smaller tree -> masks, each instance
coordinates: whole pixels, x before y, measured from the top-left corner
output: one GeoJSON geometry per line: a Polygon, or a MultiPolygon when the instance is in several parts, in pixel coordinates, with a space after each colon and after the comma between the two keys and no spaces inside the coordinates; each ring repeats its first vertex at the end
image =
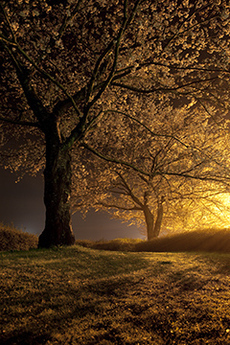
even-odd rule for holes
{"type": "Polygon", "coordinates": [[[130,221],[134,218],[138,222],[142,222],[144,220],[146,227],[147,239],[150,240],[158,236],[160,232],[163,218],[163,207],[165,200],[165,196],[157,193],[155,189],[152,188],[150,181],[145,180],[147,189],[143,185],[140,180],[138,185],[134,186],[133,181],[130,181],[130,172],[126,174],[127,178],[122,173],[118,172],[118,180],[114,184],[114,188],[111,188],[111,194],[106,196],[106,200],[100,202],[100,206],[109,209],[113,216],[119,218],[130,221]]]}
{"type": "MultiPolygon", "coordinates": [[[[94,163],[89,166],[87,157],[80,159],[83,165],[81,176],[81,181],[85,181],[85,185],[73,193],[75,193],[73,209],[79,208],[86,209],[93,206],[96,210],[106,210],[114,217],[146,227],[147,239],[150,240],[158,236],[162,230],[177,228],[176,223],[188,228],[188,221],[196,209],[196,219],[211,221],[210,214],[217,221],[220,214],[221,203],[217,196],[226,189],[229,173],[228,164],[227,144],[229,135],[227,129],[227,122],[216,123],[210,120],[204,111],[197,112],[192,109],[188,112],[187,105],[176,109],[169,106],[154,116],[154,123],[146,125],[136,122],[136,126],[131,126],[127,121],[124,126],[124,130],[128,139],[126,143],[126,150],[124,155],[119,141],[106,141],[107,149],[111,157],[113,152],[122,159],[130,162],[130,166],[119,164],[115,167],[98,159],[94,159],[94,163]],[[131,165],[139,167],[134,170],[131,165]]],[[[102,141],[105,128],[100,127],[102,141]]]]}
{"type": "MultiPolygon", "coordinates": [[[[114,187],[110,189],[107,194],[105,200],[101,201],[98,209],[107,210],[114,217],[145,228],[144,233],[148,240],[158,237],[161,232],[169,232],[194,229],[198,227],[225,226],[229,220],[230,209],[223,201],[222,192],[226,190],[224,186],[216,182],[200,181],[198,180],[192,181],[187,178],[183,180],[171,178],[171,185],[166,186],[163,180],[154,179],[156,184],[154,190],[146,180],[146,188],[150,191],[138,189],[133,180],[128,182],[122,174],[118,173],[119,177],[114,184],[114,187]]],[[[130,178],[130,171],[126,176],[130,178]]],[[[139,181],[139,187],[143,184],[139,181]]],[[[168,178],[167,183],[170,183],[168,178]]]]}

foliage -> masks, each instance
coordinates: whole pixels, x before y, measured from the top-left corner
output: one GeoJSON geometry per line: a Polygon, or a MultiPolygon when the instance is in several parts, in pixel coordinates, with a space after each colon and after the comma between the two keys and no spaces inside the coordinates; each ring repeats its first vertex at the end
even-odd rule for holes
{"type": "MultiPolygon", "coordinates": [[[[154,122],[159,129],[161,115],[180,107],[191,126],[191,137],[196,137],[190,117],[190,111],[197,115],[205,113],[206,120],[220,124],[223,117],[229,110],[229,1],[182,1],[116,0],[106,1],[102,0],[54,1],[46,0],[30,2],[26,0],[0,2],[0,55],[1,71],[0,142],[6,150],[3,154],[1,164],[8,168],[35,173],[45,166],[45,185],[46,227],[38,243],[43,246],[58,244],[70,244],[74,242],[70,224],[72,168],[76,165],[74,187],[78,182],[78,163],[86,150],[101,158],[118,166],[122,164],[150,178],[148,163],[143,169],[138,165],[143,159],[149,161],[152,151],[135,156],[132,152],[155,141],[158,136],[150,134],[149,129],[154,132],[154,122]],[[134,132],[136,137],[135,146],[129,141],[134,132]]],[[[169,131],[166,136],[174,134],[169,131]]]]}
{"type": "Polygon", "coordinates": [[[26,252],[0,253],[0,276],[1,288],[0,303],[1,307],[0,340],[3,345],[16,343],[25,345],[58,344],[120,344],[129,345],[139,343],[143,345],[152,344],[196,344],[197,342],[221,345],[229,342],[229,254],[221,255],[214,254],[164,253],[123,253],[99,251],[74,246],[60,250],[37,250],[26,252]]]}
{"type": "Polygon", "coordinates": [[[12,225],[5,225],[2,223],[0,223],[0,251],[21,250],[28,250],[33,248],[37,248],[38,242],[38,237],[34,235],[22,231],[17,229],[12,225]]]}

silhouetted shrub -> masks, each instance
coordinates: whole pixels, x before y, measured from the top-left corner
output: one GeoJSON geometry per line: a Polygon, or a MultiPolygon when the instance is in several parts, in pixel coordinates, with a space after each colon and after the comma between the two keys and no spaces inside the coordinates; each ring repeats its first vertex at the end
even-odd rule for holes
{"type": "Polygon", "coordinates": [[[13,225],[5,225],[1,223],[0,224],[0,251],[21,250],[28,250],[33,248],[37,248],[38,244],[38,237],[35,235],[27,233],[15,228],[13,225]]]}

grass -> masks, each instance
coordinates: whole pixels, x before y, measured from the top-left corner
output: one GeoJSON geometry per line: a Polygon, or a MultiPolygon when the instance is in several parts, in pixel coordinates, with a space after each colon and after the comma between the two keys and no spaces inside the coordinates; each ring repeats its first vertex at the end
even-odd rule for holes
{"type": "Polygon", "coordinates": [[[8,344],[39,345],[75,344],[86,345],[125,344],[183,345],[187,344],[192,345],[199,344],[226,345],[230,343],[230,290],[230,254],[210,253],[159,253],[102,251],[76,245],[71,247],[45,250],[36,250],[0,253],[0,343],[4,345],[8,344]]]}
{"type": "Polygon", "coordinates": [[[38,242],[38,238],[36,235],[30,234],[19,229],[15,228],[13,224],[9,225],[6,225],[2,223],[0,223],[0,251],[19,250],[28,250],[32,248],[37,248],[38,242]]]}
{"type": "Polygon", "coordinates": [[[75,243],[88,248],[103,250],[143,252],[189,252],[193,251],[200,252],[211,252],[230,253],[230,229],[206,229],[208,230],[190,231],[182,233],[177,233],[157,238],[151,241],[146,241],[138,239],[116,239],[109,241],[100,240],[102,241],[77,240],[75,243]]]}
{"type": "Polygon", "coordinates": [[[76,240],[75,244],[77,244],[87,248],[103,250],[116,251],[136,251],[136,245],[147,242],[140,239],[119,238],[108,241],[104,240],[95,241],[85,240],[76,240]]]}

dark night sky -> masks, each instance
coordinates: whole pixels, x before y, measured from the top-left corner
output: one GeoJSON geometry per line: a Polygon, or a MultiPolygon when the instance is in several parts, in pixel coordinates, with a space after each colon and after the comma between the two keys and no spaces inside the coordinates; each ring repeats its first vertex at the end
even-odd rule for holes
{"type": "MultiPolygon", "coordinates": [[[[7,171],[1,170],[0,175],[0,222],[7,224],[12,223],[17,227],[31,233],[40,234],[44,228],[45,210],[43,203],[43,182],[42,177],[36,177],[25,176],[20,182],[15,183],[16,176],[7,171]]],[[[109,215],[105,213],[96,213],[92,211],[87,214],[86,220],[82,219],[80,212],[74,215],[72,221],[74,232],[77,239],[89,239],[93,240],[121,238],[143,238],[143,237],[135,226],[128,226],[120,221],[114,219],[110,219],[109,215]]]]}

